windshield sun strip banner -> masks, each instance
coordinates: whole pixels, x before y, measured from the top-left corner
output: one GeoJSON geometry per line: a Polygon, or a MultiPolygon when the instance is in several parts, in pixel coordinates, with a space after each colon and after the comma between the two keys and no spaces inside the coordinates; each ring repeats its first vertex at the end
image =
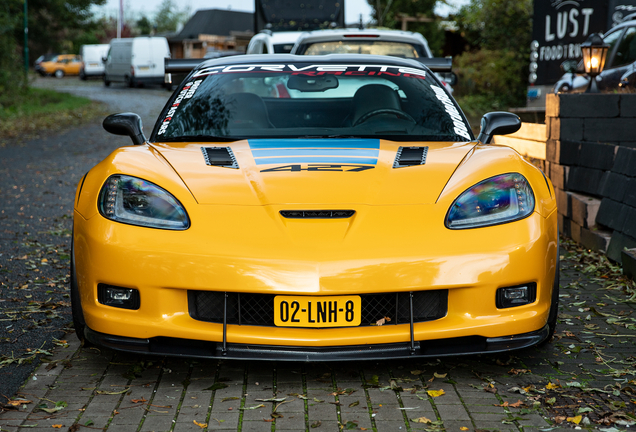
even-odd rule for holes
{"type": "Polygon", "coordinates": [[[271,72],[314,75],[331,74],[341,75],[377,76],[386,75],[411,77],[425,79],[426,75],[426,71],[414,67],[380,64],[353,65],[341,64],[312,64],[303,66],[299,66],[292,64],[267,64],[263,65],[253,64],[241,64],[239,65],[226,65],[207,67],[200,69],[193,74],[192,78],[216,74],[233,73],[246,73],[271,72]]]}

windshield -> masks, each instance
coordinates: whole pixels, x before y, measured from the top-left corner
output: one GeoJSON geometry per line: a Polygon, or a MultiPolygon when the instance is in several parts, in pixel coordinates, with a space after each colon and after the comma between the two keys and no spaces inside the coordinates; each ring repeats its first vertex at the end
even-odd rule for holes
{"type": "Polygon", "coordinates": [[[336,41],[317,42],[304,45],[299,52],[299,54],[308,55],[347,54],[360,54],[383,55],[406,58],[417,58],[423,56],[422,52],[413,45],[408,43],[373,40],[340,40],[336,41]]]}
{"type": "Polygon", "coordinates": [[[452,99],[430,72],[421,69],[385,64],[371,64],[298,63],[294,64],[246,64],[208,67],[195,72],[186,79],[165,108],[155,128],[153,141],[234,140],[248,138],[373,137],[394,140],[468,141],[472,139],[472,134],[463,116],[452,99]]]}

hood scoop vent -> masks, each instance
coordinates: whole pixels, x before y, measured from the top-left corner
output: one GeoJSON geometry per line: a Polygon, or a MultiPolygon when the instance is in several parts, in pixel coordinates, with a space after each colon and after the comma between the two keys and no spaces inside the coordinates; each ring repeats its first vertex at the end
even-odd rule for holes
{"type": "Polygon", "coordinates": [[[399,168],[418,165],[425,165],[428,151],[428,147],[399,147],[394,163],[393,168],[399,168]]]}
{"type": "Polygon", "coordinates": [[[287,210],[283,210],[279,212],[283,217],[293,219],[337,219],[350,218],[355,214],[355,210],[287,210]]]}
{"type": "Polygon", "coordinates": [[[230,147],[201,147],[205,160],[206,164],[210,166],[214,166],[238,169],[238,164],[234,155],[230,147]]]}

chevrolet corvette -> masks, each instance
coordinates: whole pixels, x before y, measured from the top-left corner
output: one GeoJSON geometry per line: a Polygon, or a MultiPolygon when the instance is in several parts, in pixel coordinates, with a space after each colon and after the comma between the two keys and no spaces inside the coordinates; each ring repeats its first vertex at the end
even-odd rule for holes
{"type": "Polygon", "coordinates": [[[516,132],[522,124],[515,114],[499,112],[484,115],[480,133],[476,138],[459,106],[433,72],[449,72],[442,59],[409,59],[364,55],[295,56],[279,55],[226,57],[197,63],[169,99],[147,139],[138,115],[131,113],[112,114],[102,124],[108,132],[131,137],[132,145],[119,148],[90,170],[78,184],[74,206],[71,285],[73,323],[80,340],[128,352],[212,358],[318,361],[406,358],[501,352],[543,344],[555,331],[558,302],[558,245],[555,191],[546,176],[509,147],[491,144],[493,135],[516,132]]]}

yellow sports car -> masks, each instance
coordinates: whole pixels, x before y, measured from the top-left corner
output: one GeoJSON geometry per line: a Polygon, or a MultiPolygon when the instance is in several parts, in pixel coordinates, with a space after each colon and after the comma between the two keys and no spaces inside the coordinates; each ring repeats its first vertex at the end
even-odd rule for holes
{"type": "MultiPolygon", "coordinates": [[[[74,325],[80,339],[119,350],[163,355],[317,361],[437,356],[506,351],[542,343],[555,331],[558,299],[557,215],[554,190],[545,175],[510,148],[490,144],[493,135],[515,132],[521,125],[518,117],[509,113],[485,114],[480,135],[476,139],[458,105],[431,71],[450,71],[450,61],[357,55],[300,56],[286,55],[251,55],[209,60],[195,66],[170,98],[148,139],[144,135],[139,116],[129,113],[112,115],[103,120],[106,131],[131,137],[134,145],[120,148],[88,172],[79,184],[75,200],[71,287],[74,325]]],[[[167,72],[179,70],[167,60],[167,72]]]]}

